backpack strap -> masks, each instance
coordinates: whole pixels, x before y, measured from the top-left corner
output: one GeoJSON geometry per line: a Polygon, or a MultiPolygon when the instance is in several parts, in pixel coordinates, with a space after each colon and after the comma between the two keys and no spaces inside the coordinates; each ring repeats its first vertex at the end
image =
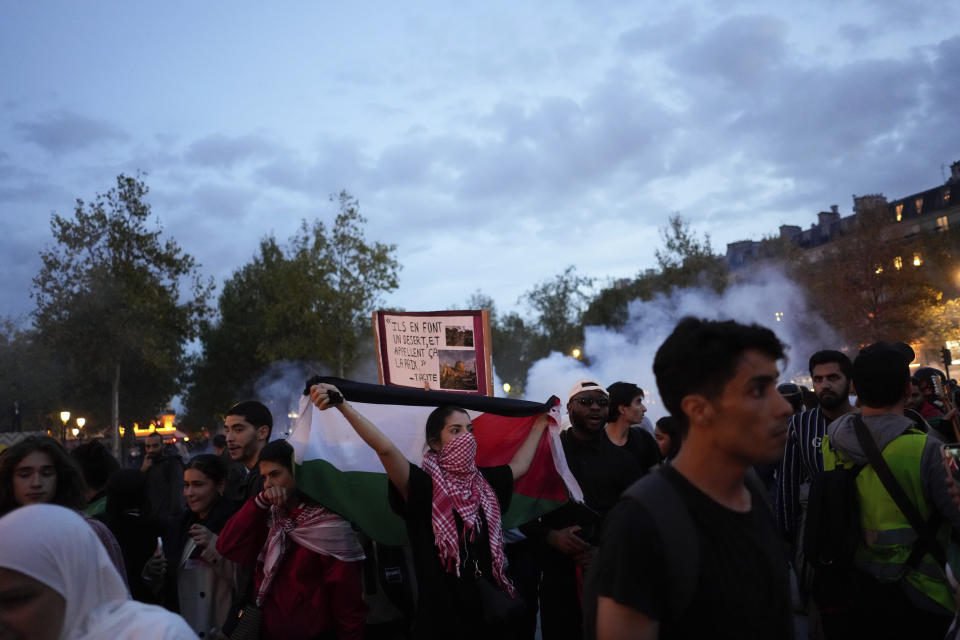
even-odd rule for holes
{"type": "Polygon", "coordinates": [[[917,549],[924,548],[932,554],[937,563],[942,569],[946,564],[946,558],[944,550],[937,541],[929,523],[925,522],[916,506],[911,502],[895,478],[859,414],[854,414],[853,423],[858,441],[865,453],[870,464],[890,496],[894,501],[918,536],[918,543],[914,548],[908,561],[916,565],[922,555],[917,549]]]}
{"type": "Polygon", "coordinates": [[[659,470],[639,479],[622,494],[640,503],[651,516],[661,543],[667,569],[666,576],[669,599],[668,609],[672,620],[679,620],[692,601],[698,583],[700,550],[698,536],[690,514],[680,494],[673,485],[659,470]]]}

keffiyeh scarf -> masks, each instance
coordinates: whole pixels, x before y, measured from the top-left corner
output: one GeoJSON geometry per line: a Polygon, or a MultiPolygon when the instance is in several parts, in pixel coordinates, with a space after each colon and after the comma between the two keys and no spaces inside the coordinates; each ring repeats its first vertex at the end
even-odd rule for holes
{"type": "MultiPolygon", "coordinates": [[[[291,540],[313,552],[331,556],[346,562],[362,561],[366,556],[349,522],[324,507],[306,505],[289,512],[275,505],[270,505],[271,523],[266,543],[257,560],[263,564],[263,579],[257,591],[256,605],[261,606],[277,573],[281,562],[288,550],[291,540]]],[[[263,500],[262,494],[256,498],[258,505],[265,509],[268,504],[263,500]]]]}
{"type": "Polygon", "coordinates": [[[488,530],[493,576],[497,584],[512,596],[514,592],[512,584],[506,576],[499,502],[493,489],[476,467],[477,442],[472,434],[467,432],[446,444],[439,453],[431,450],[424,455],[423,468],[433,479],[432,526],[441,563],[447,571],[460,575],[460,547],[454,512],[458,513],[463,523],[463,533],[465,538],[471,542],[477,535],[478,511],[482,508],[488,530]]]}

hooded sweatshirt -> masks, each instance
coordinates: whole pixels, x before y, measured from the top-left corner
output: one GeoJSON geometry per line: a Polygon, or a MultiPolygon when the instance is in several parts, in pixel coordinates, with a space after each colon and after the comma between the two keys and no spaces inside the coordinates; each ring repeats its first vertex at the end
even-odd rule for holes
{"type": "MultiPolygon", "coordinates": [[[[923,493],[929,504],[956,528],[960,529],[960,512],[948,492],[947,475],[942,462],[941,446],[944,444],[937,433],[932,431],[927,434],[927,440],[921,455],[921,472],[923,493]]],[[[849,460],[857,464],[867,463],[867,457],[857,439],[853,421],[856,414],[848,413],[827,425],[827,432],[831,445],[840,451],[849,460]]],[[[891,413],[861,417],[881,452],[897,437],[915,426],[912,420],[899,414],[891,413]]]]}

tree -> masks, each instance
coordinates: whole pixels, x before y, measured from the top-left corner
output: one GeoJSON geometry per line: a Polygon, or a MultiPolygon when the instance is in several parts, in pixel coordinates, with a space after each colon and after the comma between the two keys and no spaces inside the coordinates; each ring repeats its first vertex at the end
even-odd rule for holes
{"type": "Polygon", "coordinates": [[[818,309],[826,320],[853,346],[867,344],[880,340],[909,340],[922,332],[923,310],[936,301],[938,293],[930,284],[930,278],[920,256],[921,247],[918,239],[901,240],[894,237],[885,203],[859,210],[852,229],[831,244],[821,259],[814,263],[797,265],[792,275],[807,291],[813,308],[818,309]]]}
{"type": "Polygon", "coordinates": [[[395,246],[365,240],[363,226],[367,220],[360,214],[357,200],[344,191],[330,199],[338,204],[338,212],[330,228],[322,221],[302,222],[298,233],[283,247],[271,236],[262,239],[258,254],[226,281],[218,301],[219,319],[205,326],[201,332],[202,354],[193,364],[187,403],[189,421],[196,426],[217,417],[239,395],[248,395],[257,377],[269,364],[284,360],[305,363],[344,376],[372,346],[370,315],[378,306],[381,294],[397,288],[399,266],[394,256],[395,246]]]}
{"type": "Polygon", "coordinates": [[[583,316],[583,324],[619,328],[628,320],[628,304],[634,300],[649,300],[659,293],[668,294],[675,288],[708,287],[721,293],[728,283],[729,275],[725,258],[714,253],[707,234],[701,241],[682,217],[675,214],[669,218],[668,225],[660,230],[663,247],[656,250],[655,254],[660,268],[639,273],[635,278],[615,281],[603,289],[592,299],[583,316]]]}
{"type": "MultiPolygon", "coordinates": [[[[397,288],[399,265],[394,257],[395,245],[387,245],[377,242],[369,244],[365,241],[363,230],[366,219],[360,214],[358,201],[344,190],[336,197],[339,207],[326,257],[331,265],[328,283],[335,295],[333,303],[326,311],[329,329],[323,337],[334,342],[336,357],[333,368],[343,377],[346,370],[356,359],[361,336],[369,333],[371,312],[377,308],[380,294],[397,288]]],[[[314,237],[324,234],[323,224],[318,221],[314,226],[314,237]]]]}
{"type": "Polygon", "coordinates": [[[38,340],[36,331],[20,329],[11,319],[2,319],[0,323],[0,431],[11,429],[26,431],[53,429],[62,426],[56,415],[64,406],[62,402],[67,382],[64,378],[62,364],[56,354],[38,340]]]}
{"type": "Polygon", "coordinates": [[[667,227],[660,230],[661,238],[664,243],[663,249],[656,250],[655,255],[660,266],[661,289],[684,288],[699,286],[708,286],[721,293],[726,286],[728,273],[725,260],[722,256],[714,254],[708,233],[701,241],[681,216],[674,214],[669,219],[667,227]]]}
{"type": "Polygon", "coordinates": [[[589,289],[593,284],[593,279],[577,274],[575,266],[570,265],[561,273],[548,280],[539,283],[522,298],[535,313],[535,329],[542,344],[540,349],[545,355],[551,351],[556,350],[569,353],[573,347],[583,347],[583,314],[591,298],[589,289]]]}
{"type": "Polygon", "coordinates": [[[114,453],[119,454],[118,430],[119,422],[150,421],[179,389],[179,377],[184,365],[185,343],[196,336],[200,320],[206,312],[212,283],[202,281],[194,258],[184,252],[172,238],[164,238],[161,226],[148,224],[152,211],[145,199],[149,190],[143,179],[119,175],[115,186],[89,203],[77,199],[73,217],[52,216],[51,229],[56,244],[41,252],[42,268],[34,280],[33,296],[36,302],[33,318],[41,340],[67,361],[69,381],[67,399],[104,420],[108,413],[114,453]]]}
{"type": "Polygon", "coordinates": [[[941,345],[947,341],[960,340],[960,297],[944,301],[940,300],[926,304],[921,310],[923,338],[928,344],[941,345]]]}

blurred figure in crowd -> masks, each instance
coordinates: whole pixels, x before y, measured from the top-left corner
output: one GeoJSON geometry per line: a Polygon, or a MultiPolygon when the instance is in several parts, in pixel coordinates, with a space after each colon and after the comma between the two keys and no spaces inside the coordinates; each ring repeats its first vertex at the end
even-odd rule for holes
{"type": "Polygon", "coordinates": [[[76,511],[49,504],[34,504],[16,510],[0,519],[0,611],[0,628],[6,637],[40,640],[100,640],[110,638],[136,638],[140,640],[185,640],[197,638],[182,619],[162,608],[131,601],[123,580],[91,529],[76,511]]]}

